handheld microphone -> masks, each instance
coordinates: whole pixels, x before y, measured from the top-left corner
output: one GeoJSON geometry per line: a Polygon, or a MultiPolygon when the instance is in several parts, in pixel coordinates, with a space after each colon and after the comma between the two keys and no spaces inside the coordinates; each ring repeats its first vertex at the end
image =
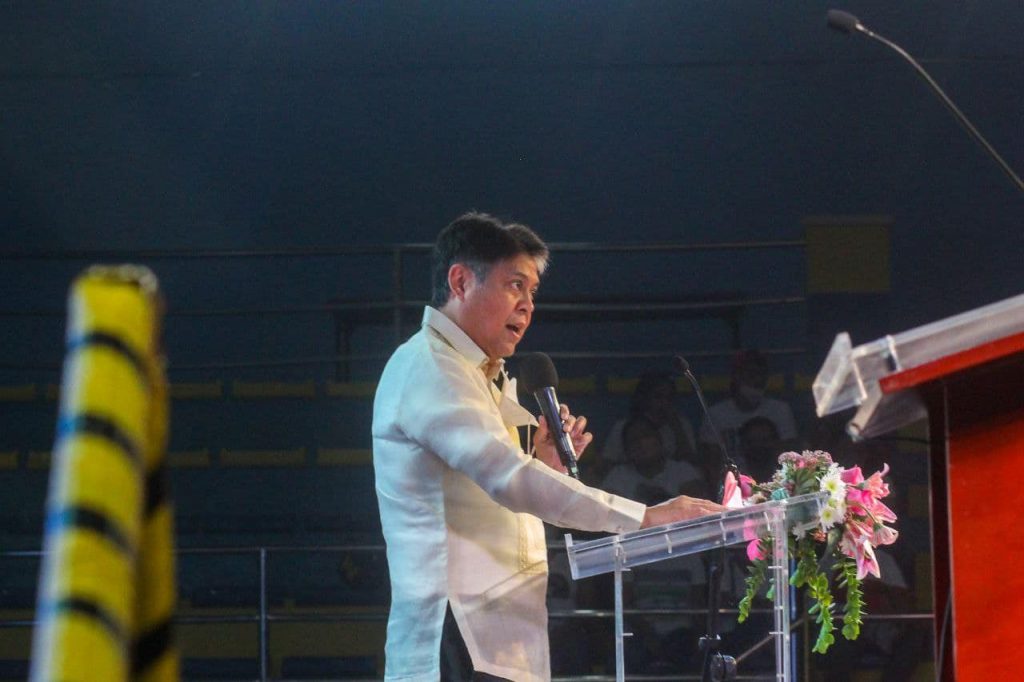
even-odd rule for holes
{"type": "Polygon", "coordinates": [[[916,60],[904,49],[892,41],[874,32],[861,23],[854,15],[841,10],[829,9],[826,18],[828,27],[847,34],[855,32],[861,33],[893,50],[909,63],[940,99],[964,130],[984,149],[1016,186],[1019,190],[1024,191],[1024,182],[988,141],[959,109],[938,84],[916,60]]]}
{"type": "Polygon", "coordinates": [[[549,355],[537,352],[523,355],[520,362],[520,373],[525,389],[534,396],[545,419],[561,461],[573,478],[579,479],[579,475],[575,450],[569,436],[562,428],[563,423],[559,413],[559,404],[556,394],[558,379],[557,373],[549,355]]]}
{"type": "Polygon", "coordinates": [[[688,362],[680,355],[675,355],[673,359],[673,366],[676,371],[687,378],[695,390],[704,416],[722,454],[722,477],[728,471],[732,471],[735,477],[739,477],[739,468],[732,459],[726,446],[721,434],[714,424],[703,393],[698,381],[690,369],[688,362]]]}

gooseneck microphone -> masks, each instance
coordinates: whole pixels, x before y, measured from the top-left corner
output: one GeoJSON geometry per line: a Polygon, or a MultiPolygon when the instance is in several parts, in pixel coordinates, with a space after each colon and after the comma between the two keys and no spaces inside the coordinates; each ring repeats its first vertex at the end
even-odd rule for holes
{"type": "Polygon", "coordinates": [[[523,355],[520,361],[520,375],[526,390],[534,396],[545,419],[555,446],[561,461],[572,477],[578,480],[579,476],[576,454],[570,436],[562,429],[563,423],[559,413],[559,404],[556,393],[558,377],[555,367],[547,354],[538,352],[523,355]]]}
{"type": "Polygon", "coordinates": [[[692,385],[698,398],[703,414],[714,437],[722,453],[722,473],[723,479],[726,472],[731,470],[738,480],[739,470],[732,458],[719,431],[714,424],[702,390],[687,361],[680,355],[675,355],[673,359],[673,366],[677,373],[684,375],[692,385]]]}
{"type": "MultiPolygon", "coordinates": [[[[710,560],[707,565],[707,633],[699,639],[698,648],[703,653],[701,677],[702,682],[718,680],[735,679],[737,672],[737,666],[735,657],[720,652],[722,641],[719,634],[720,592],[723,566],[726,564],[725,545],[710,554],[710,560]]],[[[694,388],[704,415],[722,453],[721,481],[717,495],[719,500],[723,499],[726,472],[731,470],[738,481],[739,471],[730,455],[720,433],[713,423],[703,392],[687,361],[680,355],[675,355],[672,360],[675,371],[685,376],[694,388]]]]}
{"type": "Polygon", "coordinates": [[[853,15],[841,10],[832,9],[827,12],[827,26],[845,34],[857,32],[865,35],[885,45],[905,59],[926,82],[959,123],[967,132],[995,161],[1017,187],[1024,193],[1024,182],[951,100],[937,83],[913,57],[897,44],[867,28],[853,15]]]}
{"type": "Polygon", "coordinates": [[[827,13],[827,23],[829,27],[848,34],[855,30],[867,30],[859,21],[855,16],[842,10],[830,9],[827,13]]]}

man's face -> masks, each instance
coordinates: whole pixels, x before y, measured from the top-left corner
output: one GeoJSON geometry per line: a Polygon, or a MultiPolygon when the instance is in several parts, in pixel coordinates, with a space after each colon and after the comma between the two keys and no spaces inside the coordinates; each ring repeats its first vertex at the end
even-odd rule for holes
{"type": "Polygon", "coordinates": [[[534,307],[533,300],[539,284],[539,274],[535,260],[528,255],[520,255],[513,258],[495,263],[483,281],[471,274],[467,279],[459,319],[460,326],[491,359],[511,356],[530,324],[534,307]]]}

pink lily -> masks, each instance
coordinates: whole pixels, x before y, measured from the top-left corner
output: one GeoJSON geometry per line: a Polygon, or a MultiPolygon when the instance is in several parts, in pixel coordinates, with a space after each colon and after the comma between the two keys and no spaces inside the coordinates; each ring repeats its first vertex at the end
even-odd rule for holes
{"type": "Polygon", "coordinates": [[[851,558],[856,558],[857,554],[857,543],[856,539],[847,528],[840,539],[839,548],[843,554],[851,558]]]}
{"type": "Polygon", "coordinates": [[[863,579],[869,573],[873,575],[877,578],[880,578],[880,569],[873,548],[869,542],[860,543],[860,551],[856,557],[858,579],[863,579]]]}
{"type": "Polygon", "coordinates": [[[744,520],[743,533],[744,539],[749,541],[746,550],[749,561],[763,560],[768,557],[760,544],[760,540],[755,530],[756,526],[751,520],[744,520]]]}
{"type": "Polygon", "coordinates": [[[735,477],[732,471],[728,471],[725,476],[723,487],[722,504],[726,506],[730,506],[730,501],[735,497],[738,486],[737,485],[735,477]]]}
{"type": "Polygon", "coordinates": [[[874,502],[873,494],[870,491],[851,486],[846,489],[846,496],[847,504],[853,504],[861,506],[865,508],[870,508],[874,502]]]}
{"type": "Polygon", "coordinates": [[[859,544],[864,542],[872,536],[873,530],[873,524],[866,519],[864,520],[851,520],[846,523],[846,533],[854,544],[859,544]]]}
{"type": "Polygon", "coordinates": [[[745,519],[743,525],[743,536],[746,541],[755,541],[759,538],[755,529],[756,527],[754,522],[748,519],[745,519]]]}
{"type": "Polygon", "coordinates": [[[866,489],[871,491],[876,498],[882,498],[888,496],[890,491],[888,484],[884,482],[883,477],[888,474],[889,470],[888,464],[884,464],[882,470],[874,473],[865,481],[865,485],[866,489]]]}
{"type": "Polygon", "coordinates": [[[879,523],[874,526],[871,542],[874,546],[894,544],[898,536],[898,531],[879,523]]]}
{"type": "Polygon", "coordinates": [[[857,485],[864,481],[863,475],[859,466],[856,466],[851,468],[843,470],[840,475],[841,480],[849,486],[857,485]]]}
{"type": "Polygon", "coordinates": [[[840,540],[840,550],[847,556],[854,559],[856,563],[858,579],[862,579],[869,573],[880,578],[880,572],[873,548],[867,538],[860,537],[850,534],[849,527],[840,540]]]}
{"type": "Polygon", "coordinates": [[[745,499],[749,498],[753,493],[753,486],[756,485],[756,481],[751,477],[741,473],[739,481],[742,497],[745,499]]]}
{"type": "Polygon", "coordinates": [[[897,518],[896,514],[882,502],[875,500],[868,510],[873,517],[879,520],[887,522],[895,522],[897,518]]]}

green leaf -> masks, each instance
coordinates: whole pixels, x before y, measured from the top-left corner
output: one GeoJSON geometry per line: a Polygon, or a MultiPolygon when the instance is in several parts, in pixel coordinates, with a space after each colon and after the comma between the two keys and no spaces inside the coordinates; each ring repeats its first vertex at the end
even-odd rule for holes
{"type": "Polygon", "coordinates": [[[843,619],[844,625],[842,629],[843,636],[850,641],[859,638],[863,614],[863,594],[861,588],[861,582],[856,575],[856,564],[854,560],[845,556],[840,560],[838,568],[845,582],[846,600],[843,619]]]}
{"type": "Polygon", "coordinates": [[[766,579],[767,564],[763,561],[754,561],[749,569],[750,575],[745,579],[746,587],[744,595],[738,605],[739,614],[737,620],[741,623],[745,621],[749,616],[753,601],[757,593],[763,585],[766,579]]]}

